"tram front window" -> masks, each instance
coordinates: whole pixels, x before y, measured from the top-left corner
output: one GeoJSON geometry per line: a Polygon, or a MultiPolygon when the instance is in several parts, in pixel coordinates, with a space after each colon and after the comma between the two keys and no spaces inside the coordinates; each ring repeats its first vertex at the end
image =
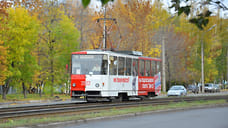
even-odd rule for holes
{"type": "Polygon", "coordinates": [[[107,63],[108,65],[107,58],[108,58],[107,55],[72,55],[72,74],[83,74],[90,75],[88,74],[99,75],[106,75],[107,73],[107,63]]]}

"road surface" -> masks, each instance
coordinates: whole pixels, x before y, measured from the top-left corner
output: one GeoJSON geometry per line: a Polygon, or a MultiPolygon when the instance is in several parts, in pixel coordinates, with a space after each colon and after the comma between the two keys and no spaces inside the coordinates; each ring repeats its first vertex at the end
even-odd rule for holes
{"type": "Polygon", "coordinates": [[[65,125],[64,128],[228,128],[228,107],[221,107],[217,108],[213,108],[197,109],[181,111],[174,112],[160,113],[153,114],[133,117],[116,119],[110,120],[99,120],[97,121],[78,124],[73,124],[65,125]]]}

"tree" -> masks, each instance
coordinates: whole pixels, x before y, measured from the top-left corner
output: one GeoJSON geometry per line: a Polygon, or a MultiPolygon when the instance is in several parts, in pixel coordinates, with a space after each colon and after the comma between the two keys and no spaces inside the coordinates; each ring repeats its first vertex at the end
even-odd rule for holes
{"type": "MultiPolygon", "coordinates": [[[[172,4],[170,7],[170,8],[174,8],[176,12],[177,10],[178,16],[184,13],[188,16],[190,13],[191,12],[197,12],[195,16],[196,17],[191,17],[189,20],[189,22],[194,24],[201,30],[203,30],[203,27],[207,26],[209,19],[208,19],[212,14],[212,10],[209,9],[203,10],[202,11],[201,7],[212,6],[218,8],[220,8],[226,11],[228,10],[228,8],[223,4],[222,0],[205,0],[201,1],[195,0],[171,0],[172,4]],[[200,8],[201,10],[200,10],[196,8],[200,8]],[[191,5],[194,4],[194,6],[191,5]]],[[[89,5],[90,1],[91,0],[82,0],[82,3],[85,8],[89,5]]],[[[101,0],[102,5],[104,5],[108,3],[110,1],[115,1],[113,0],[101,0]]]]}
{"type": "Polygon", "coordinates": [[[228,39],[228,30],[227,32],[228,23],[227,19],[219,19],[220,26],[219,24],[218,31],[220,32],[218,36],[219,36],[219,39],[220,45],[216,47],[216,51],[218,55],[216,59],[216,66],[218,70],[218,76],[219,74],[218,78],[221,84],[222,83],[224,82],[221,80],[228,80],[228,43],[227,45],[228,39]]]}
{"type": "Polygon", "coordinates": [[[61,19],[58,24],[56,28],[56,43],[57,43],[56,47],[55,64],[54,64],[56,72],[56,83],[59,85],[63,85],[64,82],[66,85],[66,89],[69,90],[69,84],[70,76],[69,69],[65,69],[66,65],[70,65],[71,57],[71,53],[79,50],[79,44],[77,40],[78,40],[80,35],[78,30],[74,27],[75,25],[72,20],[65,15],[63,11],[61,11],[60,16],[61,14],[61,19]]]}
{"type": "Polygon", "coordinates": [[[43,28],[43,31],[41,36],[40,34],[41,43],[43,48],[41,49],[47,49],[40,52],[44,53],[44,57],[41,64],[43,70],[45,70],[46,81],[46,85],[50,84],[51,92],[51,96],[55,95],[54,94],[54,87],[61,84],[65,82],[61,81],[67,71],[65,69],[66,64],[68,64],[69,66],[71,52],[78,50],[78,46],[79,44],[77,41],[79,34],[78,30],[75,28],[75,24],[73,22],[68,16],[64,14],[64,11],[63,6],[59,5],[57,0],[52,1],[46,2],[44,8],[44,12],[40,15],[43,28]]]}
{"type": "Polygon", "coordinates": [[[2,41],[0,41],[0,52],[1,50],[0,55],[0,61],[1,59],[0,68],[0,86],[5,84],[5,79],[6,81],[8,69],[7,68],[7,62],[6,58],[7,54],[7,51],[6,46],[5,48],[2,41]]]}
{"type": "Polygon", "coordinates": [[[93,10],[88,7],[86,8],[84,8],[80,2],[81,1],[70,0],[66,0],[66,2],[64,3],[64,7],[65,13],[69,16],[67,17],[72,18],[73,21],[74,19],[75,26],[80,32],[80,47],[79,47],[81,50],[88,49],[88,46],[91,44],[88,42],[93,41],[88,39],[90,39],[90,35],[96,33],[95,30],[96,24],[96,20],[94,20],[93,10]]]}
{"type": "MultiPolygon", "coordinates": [[[[107,44],[111,45],[113,49],[120,50],[133,50],[142,51],[144,55],[148,56],[150,52],[150,48],[156,45],[157,45],[158,42],[153,42],[152,39],[153,35],[155,34],[159,27],[158,26],[163,24],[165,19],[160,16],[168,17],[168,13],[164,9],[160,9],[158,5],[162,3],[157,2],[152,4],[150,1],[142,1],[144,0],[135,1],[121,2],[123,1],[119,0],[112,6],[107,6],[107,10],[106,15],[107,18],[115,18],[117,23],[118,24],[113,23],[112,27],[109,27],[111,31],[106,32],[109,33],[108,38],[107,44]]],[[[101,12],[97,17],[103,17],[103,12],[101,12]]],[[[102,28],[100,28],[101,32],[100,31],[100,35],[102,35],[102,28]]]]}
{"type": "MultiPolygon", "coordinates": [[[[7,66],[7,57],[6,59],[7,53],[7,49],[4,45],[3,40],[2,42],[0,37],[0,52],[1,50],[0,57],[1,62],[0,65],[0,86],[4,86],[6,78],[7,78],[8,71],[7,66]]],[[[0,4],[0,22],[4,21],[4,18],[6,18],[8,14],[7,15],[6,8],[10,6],[7,2],[3,1],[1,1],[0,4]]],[[[1,35],[1,31],[5,30],[4,25],[0,23],[0,33],[1,35]]]]}
{"type": "MultiPolygon", "coordinates": [[[[32,47],[36,41],[38,34],[38,29],[39,24],[35,16],[31,16],[29,15],[27,10],[21,7],[17,7],[15,8],[9,8],[8,11],[8,17],[4,19],[4,22],[2,23],[7,31],[2,32],[1,34],[1,38],[4,42],[4,45],[7,49],[7,53],[8,51],[7,57],[8,67],[10,74],[8,77],[7,81],[14,81],[16,84],[16,81],[20,81],[25,82],[29,79],[31,79],[31,77],[27,77],[22,75],[26,72],[24,71],[31,72],[27,70],[23,70],[21,66],[25,67],[24,63],[26,63],[31,60],[25,59],[26,56],[30,54],[31,56],[32,47]]],[[[23,89],[27,89],[24,86],[23,89]]],[[[29,66],[33,66],[31,65],[26,65],[29,66]]]]}

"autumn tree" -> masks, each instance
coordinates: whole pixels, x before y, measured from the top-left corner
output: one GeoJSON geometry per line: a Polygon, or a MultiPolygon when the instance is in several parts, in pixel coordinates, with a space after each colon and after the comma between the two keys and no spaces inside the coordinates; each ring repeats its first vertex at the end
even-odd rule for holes
{"type": "Polygon", "coordinates": [[[91,40],[90,35],[93,33],[95,33],[96,22],[97,21],[93,19],[96,18],[93,14],[94,10],[93,11],[90,7],[84,8],[80,2],[80,1],[71,0],[67,0],[63,3],[64,5],[64,9],[66,14],[67,14],[70,19],[71,17],[73,21],[74,19],[75,26],[80,32],[80,47],[78,47],[82,50],[90,48],[88,47],[91,43],[90,42],[91,40]]]}
{"type": "Polygon", "coordinates": [[[217,29],[219,33],[218,34],[219,38],[218,39],[220,43],[221,44],[217,46],[215,50],[216,50],[217,55],[216,62],[216,66],[218,70],[218,81],[221,83],[223,83],[222,79],[223,80],[228,80],[228,65],[227,67],[228,63],[228,43],[227,45],[228,39],[228,32],[226,28],[228,27],[228,23],[227,19],[221,19],[221,18],[217,21],[219,22],[218,29],[217,29]]]}
{"type": "MultiPolygon", "coordinates": [[[[223,0],[201,0],[203,1],[194,0],[188,1],[190,0],[171,0],[172,4],[169,8],[174,8],[178,15],[178,16],[182,14],[183,13],[187,15],[188,17],[190,14],[194,14],[194,17],[191,17],[189,20],[189,22],[196,25],[199,29],[203,30],[203,27],[207,26],[208,22],[209,24],[209,19],[208,19],[213,13],[212,14],[213,7],[223,9],[221,10],[227,11],[228,9],[228,8],[223,2],[223,0]],[[202,10],[202,7],[206,7],[208,6],[212,6],[212,8],[207,8],[206,10],[202,10]]],[[[85,8],[89,5],[91,0],[82,0],[82,3],[85,8]]],[[[106,4],[110,1],[114,2],[113,1],[115,0],[101,0],[102,6],[106,4]]]]}
{"type": "Polygon", "coordinates": [[[32,47],[36,41],[38,33],[38,26],[39,24],[36,18],[37,17],[31,16],[29,15],[27,10],[21,7],[17,7],[15,8],[9,8],[8,11],[8,17],[4,19],[4,22],[2,23],[7,31],[3,31],[1,34],[1,38],[4,42],[4,45],[7,49],[8,54],[7,55],[8,68],[10,72],[10,74],[7,79],[7,83],[12,82],[16,83],[21,82],[23,87],[24,95],[26,98],[26,88],[25,84],[28,84],[27,81],[32,78],[33,73],[32,73],[35,69],[30,67],[34,66],[30,63],[27,65],[23,65],[29,61],[31,60],[27,59],[26,60],[26,56],[31,55],[32,58],[31,52],[33,49],[32,47]],[[31,72],[30,76],[24,76],[25,71],[26,72],[31,72]],[[25,69],[29,68],[32,70],[23,70],[23,66],[25,69]]]}
{"type": "MultiPolygon", "coordinates": [[[[149,51],[151,47],[151,46],[155,45],[151,38],[155,32],[154,26],[156,26],[157,25],[152,23],[153,21],[157,21],[156,22],[160,20],[160,16],[156,19],[156,15],[159,15],[163,14],[167,16],[168,16],[166,11],[158,9],[160,7],[156,7],[156,5],[148,1],[141,1],[143,0],[135,1],[131,1],[123,2],[119,0],[115,2],[113,6],[107,6],[107,10],[106,17],[109,18],[115,18],[117,23],[117,24],[113,25],[110,32],[110,45],[111,43],[115,50],[133,50],[142,51],[144,55],[149,55],[149,51]]],[[[100,17],[103,16],[101,12],[100,17]]]]}
{"type": "Polygon", "coordinates": [[[43,28],[42,36],[41,34],[40,37],[43,50],[39,52],[41,52],[45,55],[42,61],[41,66],[45,71],[44,71],[47,78],[45,81],[46,81],[46,85],[50,84],[51,92],[52,97],[54,94],[54,87],[57,83],[59,85],[65,83],[66,81],[63,77],[67,76],[69,77],[70,76],[65,73],[68,72],[64,69],[67,63],[69,66],[71,52],[78,50],[78,45],[80,44],[76,41],[79,37],[79,33],[77,29],[76,30],[75,25],[73,22],[68,16],[64,14],[63,6],[57,3],[59,2],[57,1],[52,1],[45,3],[44,10],[44,12],[40,15],[43,28]]]}
{"type": "MultiPolygon", "coordinates": [[[[0,57],[1,62],[0,65],[0,86],[4,86],[6,78],[7,78],[7,70],[8,72],[7,65],[7,59],[6,61],[7,57],[6,59],[7,54],[7,50],[5,46],[4,45],[3,40],[2,42],[0,37],[0,52],[1,50],[0,57]]],[[[9,3],[5,1],[1,1],[0,4],[0,22],[2,22],[5,20],[3,19],[7,17],[7,15],[6,8],[10,6],[10,4],[9,3]]],[[[0,24],[0,31],[1,31],[0,33],[5,30],[4,25],[2,24],[0,24]]]]}
{"type": "Polygon", "coordinates": [[[6,58],[7,54],[7,51],[6,46],[5,48],[2,41],[0,41],[0,52],[1,50],[0,57],[1,62],[0,65],[0,86],[4,85],[5,83],[5,81],[7,77],[7,70],[8,72],[7,66],[7,62],[6,58]]]}

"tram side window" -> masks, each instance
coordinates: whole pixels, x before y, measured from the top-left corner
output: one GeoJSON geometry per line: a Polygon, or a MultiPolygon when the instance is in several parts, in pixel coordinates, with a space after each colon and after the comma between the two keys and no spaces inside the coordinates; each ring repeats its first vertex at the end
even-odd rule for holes
{"type": "Polygon", "coordinates": [[[129,76],[131,75],[131,72],[132,60],[131,58],[126,58],[126,75],[129,76]]]}
{"type": "Polygon", "coordinates": [[[110,63],[109,67],[110,65],[109,69],[110,68],[109,74],[112,75],[117,75],[117,57],[115,56],[110,56],[109,59],[110,63]]]}
{"type": "Polygon", "coordinates": [[[155,76],[157,73],[157,61],[155,61],[155,76]]]}
{"type": "Polygon", "coordinates": [[[152,71],[150,72],[152,72],[152,76],[154,76],[156,72],[156,66],[155,61],[151,61],[151,65],[152,69],[151,67],[152,71]]]}
{"type": "Polygon", "coordinates": [[[139,65],[139,70],[140,76],[145,76],[144,69],[144,60],[140,60],[139,65]]]}
{"type": "Polygon", "coordinates": [[[123,57],[119,57],[118,62],[118,75],[124,75],[125,73],[125,58],[123,57]]]}
{"type": "Polygon", "coordinates": [[[103,58],[102,63],[101,74],[103,75],[107,75],[108,63],[108,59],[107,55],[104,55],[103,58]]]}
{"type": "Polygon", "coordinates": [[[79,74],[80,72],[80,67],[81,69],[80,64],[80,63],[76,61],[79,59],[79,56],[73,55],[72,58],[72,74],[79,74]]]}
{"type": "Polygon", "coordinates": [[[133,59],[133,63],[132,66],[133,66],[132,70],[133,76],[138,76],[138,60],[137,59],[133,59]]]}
{"type": "Polygon", "coordinates": [[[150,60],[147,60],[145,61],[146,65],[145,63],[146,68],[145,66],[146,69],[146,73],[145,76],[150,76],[150,60]]]}
{"type": "Polygon", "coordinates": [[[156,72],[157,70],[156,74],[161,71],[160,70],[161,65],[159,64],[161,64],[158,60],[157,64],[157,68],[156,72]]]}

